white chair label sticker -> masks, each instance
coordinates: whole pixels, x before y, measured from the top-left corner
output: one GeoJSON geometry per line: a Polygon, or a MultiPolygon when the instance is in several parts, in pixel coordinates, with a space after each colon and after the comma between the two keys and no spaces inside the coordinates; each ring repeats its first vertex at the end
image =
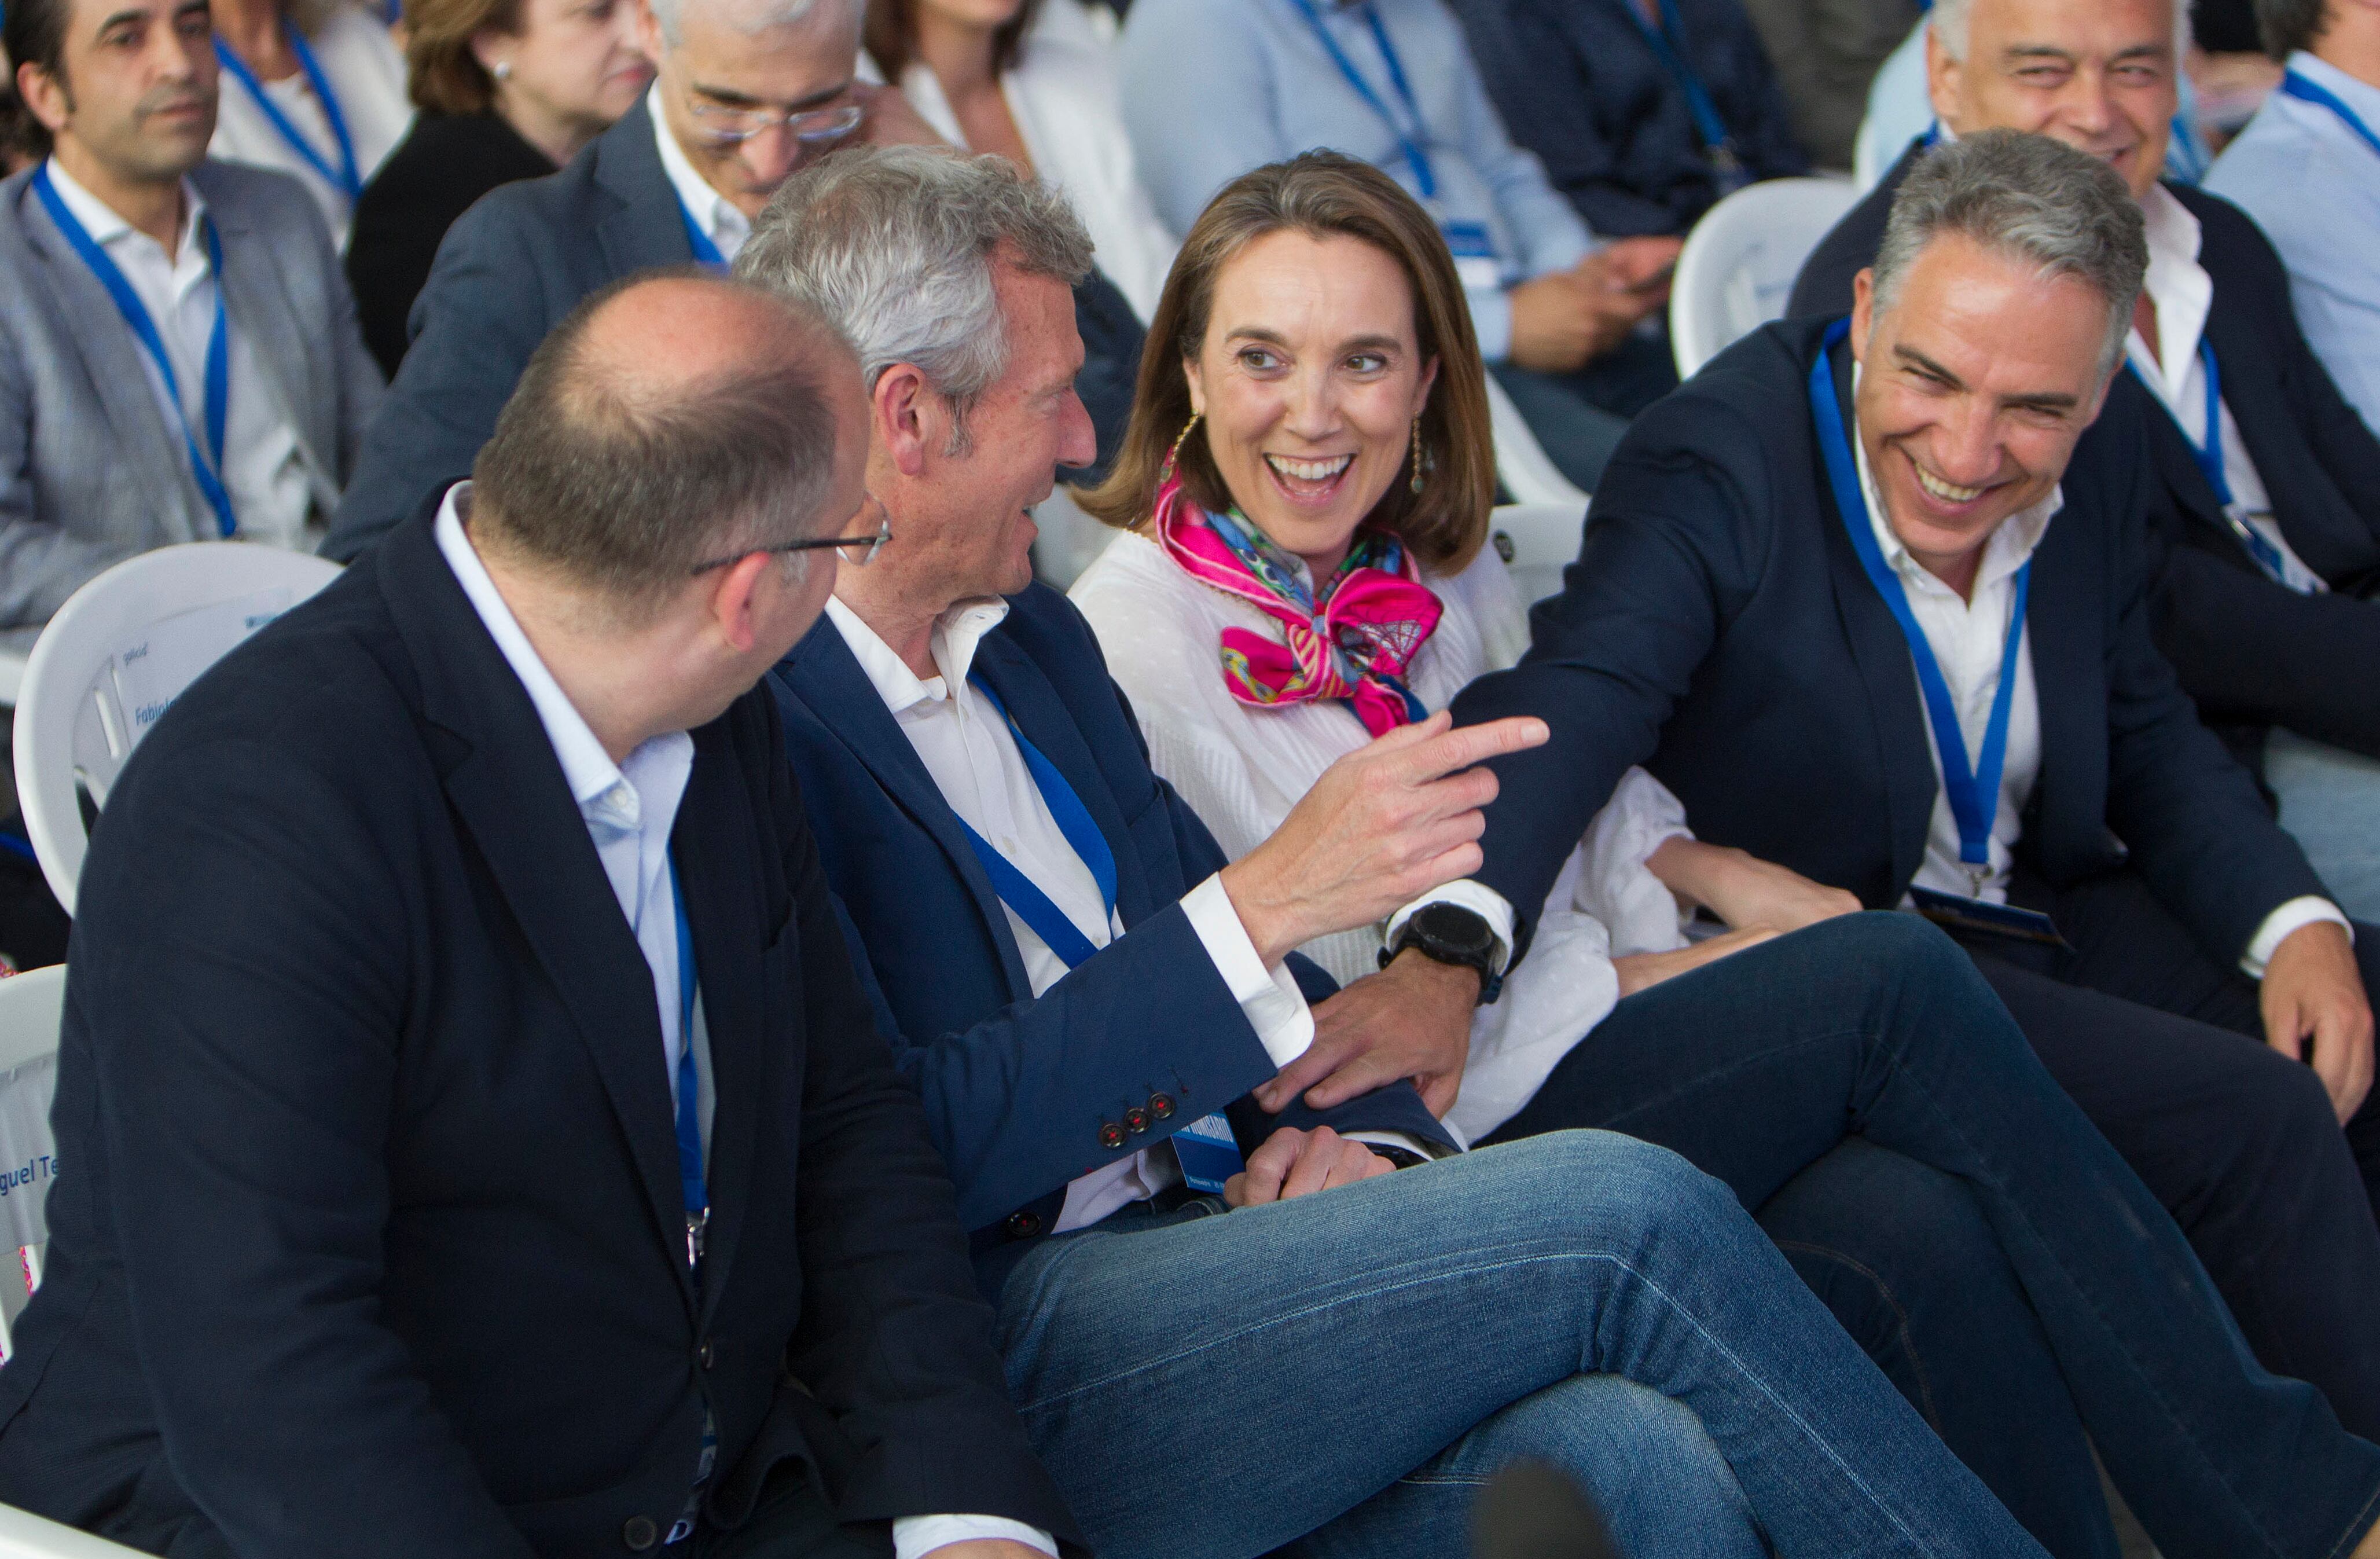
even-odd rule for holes
{"type": "Polygon", "coordinates": [[[292,590],[283,585],[175,615],[152,626],[140,640],[121,650],[110,664],[119,705],[128,728],[128,746],[136,746],[197,676],[256,630],[271,622],[291,604],[292,590]]]}
{"type": "Polygon", "coordinates": [[[44,1055],[0,1074],[0,1250],[42,1244],[47,1239],[44,1208],[48,1188],[58,1171],[49,1118],[55,1082],[55,1055],[44,1055]]]}

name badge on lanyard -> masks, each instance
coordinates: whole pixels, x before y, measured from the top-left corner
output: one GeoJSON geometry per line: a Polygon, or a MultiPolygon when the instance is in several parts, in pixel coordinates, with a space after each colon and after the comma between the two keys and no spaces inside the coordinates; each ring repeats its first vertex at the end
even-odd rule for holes
{"type": "MultiPolygon", "coordinates": [[[[2227,527],[2258,566],[2272,579],[2295,590],[2289,579],[2286,561],[2278,547],[2250,523],[2228,481],[2220,428],[2221,410],[2220,371],[2211,342],[2202,335],[2198,353],[2204,387],[2205,432],[2203,440],[2192,440],[2183,432],[2194,459],[2216,495],[2227,527]]],[[[2127,364],[2152,395],[2155,394],[2136,364],[2127,364]]]]}
{"type": "MultiPolygon", "coordinates": [[[[1808,390],[1820,446],[1837,508],[1867,577],[1892,614],[1911,651],[1938,755],[1942,786],[1959,833],[1961,862],[1969,875],[1976,903],[1992,872],[1990,846],[2003,774],[2013,692],[2023,641],[2031,561],[2017,571],[1998,679],[1979,761],[1971,763],[1955,701],[1900,581],[1883,555],[1857,473],[1849,431],[1832,380],[1831,353],[1849,335],[1847,319],[1829,327],[1810,374],[1808,390]]],[[[2010,919],[2030,913],[1995,905],[2010,919]]]]}
{"type": "MultiPolygon", "coordinates": [[[[1062,834],[1092,873],[1111,924],[1118,898],[1118,878],[1114,854],[1077,794],[1058,768],[1029,740],[996,694],[980,676],[969,676],[969,682],[1001,715],[1062,834]]],[[[1001,899],[1072,970],[1094,956],[1097,947],[1043,891],[961,818],[960,828],[1001,899]]],[[[1227,1121],[1220,1114],[1210,1114],[1184,1125],[1172,1138],[1185,1182],[1202,1193],[1220,1194],[1226,1180],[1245,1167],[1227,1121]]]]}
{"type": "Polygon", "coordinates": [[[203,369],[203,421],[207,445],[202,449],[184,407],[176,370],[157,325],[121,271],[79,221],[55,190],[46,160],[31,180],[38,199],[80,260],[106,289],[128,326],[159,371],[184,438],[194,479],[213,513],[220,536],[230,540],[238,530],[230,499],[220,475],[226,437],[228,397],[228,335],[221,243],[211,219],[200,224],[215,292],[215,305],[203,369]]]}

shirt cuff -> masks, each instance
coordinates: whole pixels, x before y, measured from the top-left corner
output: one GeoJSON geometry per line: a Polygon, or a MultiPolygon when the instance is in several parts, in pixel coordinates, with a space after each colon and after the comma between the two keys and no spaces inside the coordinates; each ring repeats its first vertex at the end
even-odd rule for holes
{"type": "Polygon", "coordinates": [[[2331,901],[2313,895],[2303,895],[2288,901],[2272,911],[2260,925],[2239,966],[2252,979],[2262,980],[2272,955],[2289,934],[2308,924],[2327,921],[2345,927],[2351,941],[2354,928],[2345,914],[2331,901]]]}
{"type": "Polygon", "coordinates": [[[1284,966],[1267,970],[1217,874],[1199,884],[1179,901],[1185,916],[1276,1067],[1284,1067],[1309,1049],[1315,1031],[1311,1012],[1300,989],[1284,966]]]}
{"type": "Polygon", "coordinates": [[[1499,976],[1506,970],[1513,944],[1515,919],[1512,907],[1501,895],[1469,878],[1445,884],[1399,909],[1384,928],[1383,946],[1393,946],[1401,929],[1413,915],[1433,904],[1449,903],[1480,915],[1488,923],[1497,944],[1491,954],[1491,967],[1499,976]]]}
{"type": "Polygon", "coordinates": [[[1504,290],[1481,288],[1466,291],[1481,358],[1487,363],[1500,363],[1508,359],[1511,353],[1512,327],[1512,308],[1508,294],[1504,290]]]}
{"type": "Polygon", "coordinates": [[[895,1559],[919,1559],[940,1547],[969,1541],[1007,1540],[1033,1547],[1054,1559],[1058,1559],[1058,1549],[1050,1533],[1011,1519],[981,1515],[940,1515],[895,1518],[892,1525],[895,1559]]]}

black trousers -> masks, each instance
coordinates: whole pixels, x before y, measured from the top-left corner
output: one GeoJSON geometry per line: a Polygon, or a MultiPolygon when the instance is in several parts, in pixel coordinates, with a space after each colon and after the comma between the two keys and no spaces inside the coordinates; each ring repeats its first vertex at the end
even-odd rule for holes
{"type": "MultiPolygon", "coordinates": [[[[2025,1032],[2045,1065],[2177,1219],[2265,1367],[2317,1385],[2350,1431],[2380,1440],[2380,1089],[2342,1129],[2312,1068],[2265,1045],[2257,983],[2196,943],[2132,871],[2117,871],[2057,893],[2020,884],[2016,896],[2053,914],[2071,952],[1973,934],[1960,938],[2025,1032]]],[[[2367,992],[2380,991],[2380,927],[2358,926],[2356,950],[2367,992]]]]}

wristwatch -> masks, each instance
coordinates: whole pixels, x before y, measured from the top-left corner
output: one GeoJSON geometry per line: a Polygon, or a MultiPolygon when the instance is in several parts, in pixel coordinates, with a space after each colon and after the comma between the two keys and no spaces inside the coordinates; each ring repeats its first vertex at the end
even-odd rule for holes
{"type": "Polygon", "coordinates": [[[1472,968],[1479,978],[1478,1004],[1492,1003],[1500,993],[1501,977],[1495,966],[1500,942],[1487,920],[1475,911],[1441,901],[1423,907],[1403,922],[1392,944],[1382,948],[1378,957],[1383,969],[1401,953],[1410,947],[1436,962],[1472,968]]]}

